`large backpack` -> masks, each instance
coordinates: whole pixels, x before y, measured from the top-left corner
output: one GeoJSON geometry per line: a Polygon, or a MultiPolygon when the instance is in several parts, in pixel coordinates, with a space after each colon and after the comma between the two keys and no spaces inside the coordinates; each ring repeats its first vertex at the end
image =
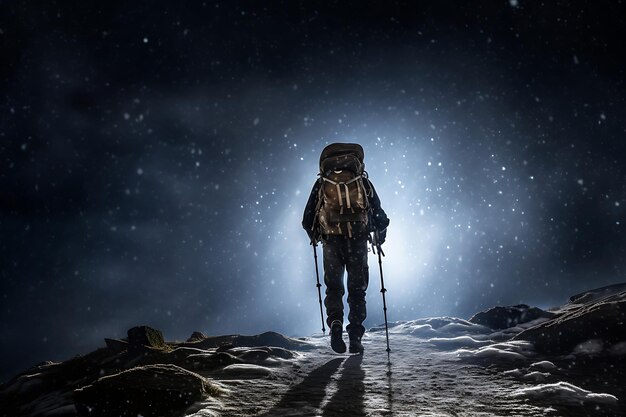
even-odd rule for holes
{"type": "Polygon", "coordinates": [[[364,155],[363,149],[360,144],[340,143],[335,143],[325,147],[320,156],[320,179],[321,183],[316,211],[318,224],[322,235],[346,235],[351,238],[354,233],[367,233],[369,203],[368,198],[368,192],[364,184],[367,179],[363,161],[364,155]]]}

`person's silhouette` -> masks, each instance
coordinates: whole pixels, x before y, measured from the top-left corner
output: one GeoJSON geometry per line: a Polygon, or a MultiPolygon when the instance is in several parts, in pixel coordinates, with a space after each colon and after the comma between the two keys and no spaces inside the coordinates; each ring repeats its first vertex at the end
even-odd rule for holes
{"type": "Polygon", "coordinates": [[[365,170],[363,161],[364,155],[363,148],[357,144],[335,143],[324,148],[320,158],[320,177],[314,184],[304,211],[302,225],[314,245],[321,240],[323,244],[324,281],[326,285],[325,305],[333,350],[342,354],[347,350],[342,337],[343,329],[344,308],[342,299],[345,292],[343,278],[347,270],[348,304],[350,309],[348,317],[349,323],[346,329],[350,338],[350,353],[363,353],[361,341],[365,329],[362,323],[366,317],[366,305],[365,296],[369,281],[368,256],[367,244],[371,233],[375,232],[378,246],[384,243],[389,220],[381,206],[381,202],[365,170]]]}

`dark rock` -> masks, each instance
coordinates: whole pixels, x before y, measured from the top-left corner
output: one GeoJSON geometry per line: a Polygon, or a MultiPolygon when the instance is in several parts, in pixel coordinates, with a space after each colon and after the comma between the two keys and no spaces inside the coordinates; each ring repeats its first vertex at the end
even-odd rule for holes
{"type": "Polygon", "coordinates": [[[138,326],[128,330],[128,353],[132,356],[138,355],[150,351],[150,348],[157,349],[164,349],[166,346],[163,336],[161,332],[148,326],[138,326]]]}
{"type": "Polygon", "coordinates": [[[231,350],[235,347],[232,343],[227,343],[220,346],[216,349],[216,352],[223,352],[231,350]]]}
{"type": "Polygon", "coordinates": [[[247,347],[266,346],[279,347],[291,350],[305,350],[316,349],[314,344],[284,336],[279,333],[273,332],[267,332],[253,336],[232,335],[222,336],[210,336],[205,339],[191,342],[179,343],[178,346],[194,347],[200,349],[208,349],[217,348],[223,351],[231,349],[234,347],[247,347]]]}
{"type": "MultiPolygon", "coordinates": [[[[236,347],[251,347],[266,346],[279,347],[291,350],[305,350],[316,349],[315,345],[307,342],[292,338],[287,337],[275,332],[268,332],[257,335],[250,336],[240,335],[230,335],[210,337],[199,341],[179,343],[178,346],[192,347],[202,349],[219,348],[225,345],[236,347]]],[[[227,350],[232,347],[225,347],[221,350],[227,350]]]]}
{"type": "Polygon", "coordinates": [[[198,354],[190,355],[183,362],[182,366],[186,368],[201,371],[207,371],[237,363],[242,363],[243,361],[239,358],[227,352],[216,352],[218,353],[198,354]]]}
{"type": "Polygon", "coordinates": [[[510,306],[497,306],[485,311],[477,313],[469,319],[470,322],[488,327],[494,330],[501,330],[516,326],[519,324],[529,322],[541,318],[554,318],[555,314],[536,307],[530,307],[524,304],[510,306]]]}
{"type": "Polygon", "coordinates": [[[235,347],[245,347],[266,346],[279,347],[291,350],[306,350],[316,348],[312,344],[287,337],[275,332],[267,332],[253,336],[242,336],[240,335],[233,338],[232,342],[235,347]]]}
{"type": "Polygon", "coordinates": [[[128,348],[128,342],[123,340],[117,339],[104,338],[105,342],[108,349],[115,353],[120,353],[127,350],[128,348]]]}
{"type": "Polygon", "coordinates": [[[270,353],[269,350],[259,349],[249,349],[251,350],[246,350],[240,353],[238,356],[240,359],[246,362],[258,363],[264,361],[270,357],[270,353]]]}
{"type": "Polygon", "coordinates": [[[206,339],[207,339],[207,336],[201,332],[196,331],[195,330],[189,338],[188,338],[186,342],[190,342],[199,341],[206,339]]]}
{"type": "Polygon", "coordinates": [[[33,367],[4,384],[0,390],[0,416],[30,416],[43,415],[42,410],[47,410],[50,406],[51,397],[60,406],[73,406],[72,396],[75,389],[89,384],[102,376],[118,372],[123,363],[117,361],[119,354],[112,353],[108,348],[101,348],[83,356],[77,356],[61,363],[45,362],[33,367]]]}
{"type": "Polygon", "coordinates": [[[553,319],[523,331],[513,338],[519,340],[527,340],[533,342],[536,350],[542,353],[557,354],[570,354],[577,345],[591,339],[600,339],[606,344],[612,344],[624,341],[625,337],[624,331],[626,324],[626,292],[622,292],[573,308],[571,307],[561,315],[553,319]]]}
{"type": "Polygon", "coordinates": [[[181,347],[174,349],[166,354],[167,360],[168,362],[163,363],[172,363],[176,364],[181,361],[192,355],[201,354],[206,354],[210,353],[209,351],[200,349],[185,347],[181,347]]]}
{"type": "Polygon", "coordinates": [[[294,353],[289,350],[283,348],[275,347],[270,347],[270,352],[272,356],[275,356],[284,359],[292,359],[295,355],[294,353]]]}
{"type": "Polygon", "coordinates": [[[569,298],[569,302],[573,304],[583,304],[599,300],[604,297],[609,296],[626,291],[626,283],[621,283],[619,284],[615,284],[588,291],[574,295],[569,298]]]}
{"type": "Polygon", "coordinates": [[[224,335],[220,336],[210,336],[205,339],[201,340],[197,340],[190,342],[184,342],[177,345],[183,347],[189,347],[201,349],[210,349],[219,347],[223,345],[228,345],[232,344],[232,340],[238,335],[224,335]]]}
{"type": "Polygon", "coordinates": [[[149,365],[132,369],[114,375],[101,378],[92,384],[75,391],[75,404],[79,415],[84,416],[107,417],[111,416],[130,417],[141,415],[145,417],[170,416],[181,416],[187,407],[206,396],[217,394],[217,388],[204,377],[174,365],[149,365]]]}
{"type": "Polygon", "coordinates": [[[154,349],[141,355],[134,357],[133,359],[126,363],[126,370],[138,366],[142,366],[158,364],[171,364],[180,366],[186,369],[188,368],[184,364],[187,358],[192,355],[199,354],[205,354],[209,351],[199,349],[184,347],[180,347],[172,350],[158,350],[154,349]]]}

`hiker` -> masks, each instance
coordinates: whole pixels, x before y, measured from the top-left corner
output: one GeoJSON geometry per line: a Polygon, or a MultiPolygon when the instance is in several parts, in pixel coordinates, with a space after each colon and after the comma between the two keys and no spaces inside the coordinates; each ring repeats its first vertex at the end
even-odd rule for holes
{"type": "Polygon", "coordinates": [[[347,270],[348,303],[349,310],[347,331],[350,343],[349,353],[363,353],[363,346],[361,340],[365,330],[362,324],[366,317],[366,305],[365,296],[369,281],[368,258],[368,242],[371,238],[370,233],[374,233],[378,245],[384,243],[389,220],[382,208],[379,198],[363,166],[364,151],[360,144],[334,143],[325,147],[320,156],[320,177],[314,184],[304,211],[302,225],[308,234],[312,245],[316,245],[319,240],[323,243],[324,282],[326,286],[324,303],[331,337],[331,347],[335,352],[343,353],[347,350],[343,338],[343,320],[344,314],[342,298],[345,293],[343,279],[345,270],[347,270]]]}

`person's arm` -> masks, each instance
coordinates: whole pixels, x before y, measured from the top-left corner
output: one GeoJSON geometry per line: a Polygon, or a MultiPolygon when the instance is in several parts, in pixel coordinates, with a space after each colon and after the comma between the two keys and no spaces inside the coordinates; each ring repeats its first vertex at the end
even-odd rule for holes
{"type": "Polygon", "coordinates": [[[379,242],[380,244],[384,243],[386,236],[387,228],[390,222],[390,220],[381,206],[381,202],[377,193],[371,181],[369,179],[367,180],[373,194],[369,198],[369,202],[372,208],[372,219],[374,227],[378,231],[379,235],[379,242]]]}
{"type": "Polygon", "coordinates": [[[316,181],[312,189],[310,194],[303,214],[302,225],[311,239],[313,238],[313,228],[315,220],[316,213],[315,213],[317,205],[320,186],[320,181],[316,181]]]}

